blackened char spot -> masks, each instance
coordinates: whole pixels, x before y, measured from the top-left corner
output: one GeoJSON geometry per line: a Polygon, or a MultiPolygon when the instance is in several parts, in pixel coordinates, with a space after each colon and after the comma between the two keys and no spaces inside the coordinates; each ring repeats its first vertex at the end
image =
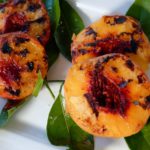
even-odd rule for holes
{"type": "Polygon", "coordinates": [[[134,39],[131,39],[130,43],[132,52],[136,53],[138,47],[137,44],[134,39]]]}
{"type": "Polygon", "coordinates": [[[130,70],[134,71],[134,65],[131,60],[126,60],[125,64],[130,70]]]}
{"type": "Polygon", "coordinates": [[[0,3],[0,9],[3,9],[7,4],[8,3],[0,3]]]}
{"type": "Polygon", "coordinates": [[[40,8],[41,8],[41,5],[40,4],[30,3],[28,9],[26,10],[33,12],[34,12],[40,8]]]}
{"type": "Polygon", "coordinates": [[[150,95],[146,97],[146,101],[150,103],[150,95]]]}
{"type": "Polygon", "coordinates": [[[15,41],[16,47],[18,45],[26,42],[30,40],[27,38],[20,37],[16,37],[15,41]]]}
{"type": "Polygon", "coordinates": [[[110,24],[112,26],[117,24],[121,24],[125,22],[127,19],[125,16],[105,16],[105,20],[106,24],[110,24]]]}
{"type": "Polygon", "coordinates": [[[97,115],[97,112],[101,111],[101,110],[106,112],[107,113],[118,113],[123,116],[125,116],[128,108],[129,106],[129,101],[128,99],[122,90],[118,85],[107,78],[103,75],[103,72],[101,64],[100,67],[96,66],[95,70],[89,73],[90,77],[90,83],[88,91],[84,96],[86,97],[94,113],[97,115]]]}
{"type": "Polygon", "coordinates": [[[22,4],[26,3],[26,0],[13,0],[13,4],[15,5],[22,4]]]}
{"type": "Polygon", "coordinates": [[[41,17],[37,19],[29,22],[30,24],[33,23],[44,23],[46,19],[44,18],[46,17],[41,17]]]}
{"type": "Polygon", "coordinates": [[[47,62],[48,60],[48,55],[45,55],[43,58],[44,62],[47,62]]]}
{"type": "Polygon", "coordinates": [[[116,56],[112,54],[113,55],[109,56],[103,58],[103,62],[106,63],[111,59],[113,59],[115,56],[116,58],[116,56]]]}
{"type": "Polygon", "coordinates": [[[5,88],[5,91],[9,92],[11,95],[15,96],[19,96],[20,94],[20,89],[15,89],[17,90],[12,89],[12,87],[7,87],[9,88],[5,88]]]}
{"type": "Polygon", "coordinates": [[[93,47],[96,46],[96,43],[86,43],[85,46],[89,47],[93,47]]]}
{"type": "Polygon", "coordinates": [[[97,34],[91,27],[87,27],[86,30],[86,35],[93,35],[95,38],[97,35],[97,34]]]}
{"type": "Polygon", "coordinates": [[[89,93],[87,93],[83,95],[86,97],[86,98],[88,102],[92,108],[93,111],[98,118],[98,110],[96,108],[96,104],[93,100],[92,95],[89,93]]]}
{"type": "Polygon", "coordinates": [[[88,52],[89,54],[89,51],[85,49],[78,49],[80,50],[75,49],[71,51],[71,55],[73,59],[78,56],[87,54],[88,52]]]}
{"type": "Polygon", "coordinates": [[[42,44],[43,43],[42,38],[40,35],[37,35],[36,37],[38,41],[42,44]]]}
{"type": "Polygon", "coordinates": [[[119,16],[115,18],[115,23],[117,24],[122,24],[123,23],[128,19],[124,16],[119,16]]]}
{"type": "Polygon", "coordinates": [[[46,35],[46,30],[44,28],[43,33],[43,35],[46,35]]]}
{"type": "Polygon", "coordinates": [[[34,62],[29,62],[27,63],[28,69],[28,71],[31,71],[29,72],[33,71],[34,67],[34,62]]]}
{"type": "Polygon", "coordinates": [[[26,22],[21,28],[22,33],[23,32],[27,32],[28,31],[30,27],[30,23],[26,22]]]}
{"type": "Polygon", "coordinates": [[[116,67],[112,67],[114,66],[111,67],[114,72],[118,72],[118,68],[116,67]]]}
{"type": "Polygon", "coordinates": [[[1,3],[0,6],[0,12],[3,13],[5,12],[5,5],[6,7],[7,3],[1,3]]]}
{"type": "Polygon", "coordinates": [[[84,55],[88,53],[89,52],[85,49],[79,49],[79,54],[84,55]]]}
{"type": "Polygon", "coordinates": [[[75,58],[77,56],[77,52],[74,50],[72,50],[71,53],[72,58],[75,58]]]}
{"type": "Polygon", "coordinates": [[[121,88],[123,88],[127,86],[128,82],[129,81],[122,81],[117,85],[121,88]]]}
{"type": "Polygon", "coordinates": [[[146,97],[146,106],[147,104],[146,108],[150,109],[150,95],[146,97]]]}
{"type": "Polygon", "coordinates": [[[141,74],[137,76],[138,82],[139,83],[144,83],[146,80],[145,76],[143,75],[145,74],[141,74]]]}
{"type": "Polygon", "coordinates": [[[19,54],[20,54],[21,57],[26,57],[29,52],[28,49],[25,49],[21,50],[19,54]]]}
{"type": "Polygon", "coordinates": [[[5,42],[2,47],[2,52],[5,54],[10,54],[12,50],[12,48],[10,47],[8,42],[5,42]]]}

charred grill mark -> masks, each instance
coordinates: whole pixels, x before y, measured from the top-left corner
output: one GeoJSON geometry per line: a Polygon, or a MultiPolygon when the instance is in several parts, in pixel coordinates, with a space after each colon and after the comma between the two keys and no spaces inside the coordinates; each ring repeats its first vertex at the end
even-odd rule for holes
{"type": "Polygon", "coordinates": [[[74,58],[79,55],[84,55],[88,53],[88,50],[84,49],[79,49],[78,51],[76,50],[72,50],[71,53],[72,58],[74,58]]]}
{"type": "Polygon", "coordinates": [[[22,4],[26,3],[26,0],[13,0],[13,4],[15,5],[22,4]]]}
{"type": "Polygon", "coordinates": [[[137,76],[138,82],[140,84],[145,82],[146,80],[146,79],[144,75],[145,74],[141,74],[137,76]]]}
{"type": "Polygon", "coordinates": [[[79,54],[84,55],[88,53],[88,50],[84,49],[79,49],[79,54]]]}
{"type": "Polygon", "coordinates": [[[1,3],[0,5],[0,9],[6,8],[4,7],[8,4],[6,3],[1,3]]]}
{"type": "Polygon", "coordinates": [[[128,83],[132,82],[134,80],[132,79],[128,79],[128,83]]]}
{"type": "Polygon", "coordinates": [[[28,8],[27,10],[31,12],[35,12],[37,10],[41,8],[41,5],[39,4],[31,3],[28,8]]]}
{"type": "Polygon", "coordinates": [[[111,68],[113,72],[118,72],[118,68],[117,67],[113,67],[113,65],[111,68]]]}
{"type": "Polygon", "coordinates": [[[103,60],[104,63],[107,63],[109,60],[114,58],[118,56],[112,54],[111,56],[104,57],[103,60]]]}
{"type": "Polygon", "coordinates": [[[18,13],[17,12],[13,13],[13,14],[8,16],[6,20],[5,30],[4,31],[5,33],[9,32],[22,31],[22,27],[23,29],[26,24],[26,18],[24,14],[22,13],[18,13]]]}
{"type": "Polygon", "coordinates": [[[5,61],[6,60],[1,60],[0,63],[0,78],[4,81],[9,85],[12,81],[19,82],[21,77],[20,75],[21,69],[21,67],[16,64],[17,63],[11,60],[5,61]]]}
{"type": "Polygon", "coordinates": [[[0,4],[0,12],[3,13],[5,12],[5,7],[7,4],[8,3],[4,3],[0,4]]]}
{"type": "Polygon", "coordinates": [[[111,53],[123,53],[127,52],[132,53],[136,53],[136,51],[138,47],[137,43],[132,39],[131,41],[126,41],[119,38],[113,37],[109,37],[104,39],[98,40],[96,42],[97,44],[96,47],[97,50],[100,46],[100,52],[98,52],[104,54],[111,53]]]}
{"type": "Polygon", "coordinates": [[[134,39],[131,39],[130,43],[131,47],[129,53],[130,51],[136,53],[138,46],[134,39]]]}
{"type": "Polygon", "coordinates": [[[115,18],[114,19],[116,24],[121,24],[123,23],[128,19],[124,16],[120,16],[115,18]]]}
{"type": "Polygon", "coordinates": [[[83,66],[81,65],[79,68],[79,70],[84,70],[83,66]]]}
{"type": "Polygon", "coordinates": [[[48,55],[45,55],[43,58],[44,62],[47,62],[48,60],[48,55]]]}
{"type": "Polygon", "coordinates": [[[10,54],[12,50],[12,48],[10,47],[8,42],[5,42],[2,47],[2,52],[5,54],[10,54]]]}
{"type": "Polygon", "coordinates": [[[21,31],[23,32],[27,32],[29,30],[30,26],[31,25],[27,22],[22,26],[21,31]]]}
{"type": "Polygon", "coordinates": [[[7,87],[9,88],[5,88],[5,91],[9,92],[11,95],[15,96],[19,96],[21,91],[19,90],[21,89],[17,89],[15,90],[11,88],[13,87],[7,87]]]}
{"type": "Polygon", "coordinates": [[[146,108],[150,109],[150,95],[146,97],[146,108]]]}
{"type": "Polygon", "coordinates": [[[34,62],[28,62],[27,64],[28,68],[28,71],[32,72],[34,68],[34,62]]]}
{"type": "Polygon", "coordinates": [[[43,23],[44,23],[46,19],[45,17],[41,17],[37,19],[29,22],[29,24],[34,23],[40,23],[38,24],[43,23]]]}
{"type": "Polygon", "coordinates": [[[97,35],[97,34],[91,27],[87,27],[86,29],[86,33],[84,34],[89,35],[93,35],[95,38],[97,35]]]}
{"type": "Polygon", "coordinates": [[[131,60],[127,60],[125,63],[126,66],[132,71],[134,71],[134,65],[131,60]]]}
{"type": "Polygon", "coordinates": [[[96,107],[97,106],[95,102],[94,103],[93,98],[91,94],[89,93],[84,94],[85,97],[92,108],[93,111],[98,118],[98,111],[96,107]]]}
{"type": "Polygon", "coordinates": [[[144,109],[150,109],[150,95],[146,97],[145,98],[145,103],[140,103],[139,101],[139,105],[144,109]]]}
{"type": "Polygon", "coordinates": [[[146,97],[146,101],[150,103],[150,95],[146,97]]]}
{"type": "Polygon", "coordinates": [[[19,55],[22,57],[26,57],[29,52],[28,49],[24,49],[20,51],[19,55]]]}
{"type": "Polygon", "coordinates": [[[126,97],[122,91],[119,86],[107,79],[103,74],[103,70],[101,65],[97,65],[95,68],[95,70],[89,73],[91,81],[90,80],[90,85],[88,91],[84,96],[85,96],[92,109],[96,116],[98,116],[98,112],[102,110],[106,112],[107,113],[118,113],[123,116],[127,115],[126,114],[126,112],[129,106],[129,101],[126,97]],[[101,67],[98,67],[99,66],[101,67]]]}
{"type": "Polygon", "coordinates": [[[11,15],[7,18],[6,23],[6,27],[4,32],[6,33],[7,32],[11,32],[18,31],[27,32],[29,30],[30,24],[34,23],[38,23],[40,24],[45,22],[46,20],[46,18],[45,17],[41,17],[35,20],[29,21],[27,21],[26,16],[22,13],[15,13],[11,15]]]}
{"type": "Polygon", "coordinates": [[[103,133],[108,130],[107,129],[104,125],[101,127],[102,133],[103,133]]]}
{"type": "Polygon", "coordinates": [[[0,8],[0,13],[5,13],[5,8],[0,8]]]}
{"type": "Polygon", "coordinates": [[[95,47],[96,46],[96,42],[92,43],[86,43],[85,46],[90,47],[95,47]]]}
{"type": "Polygon", "coordinates": [[[44,28],[43,33],[44,37],[46,34],[46,30],[44,28]]]}
{"type": "Polygon", "coordinates": [[[109,24],[113,26],[113,25],[125,23],[124,22],[128,19],[124,16],[114,16],[116,17],[112,16],[106,16],[105,19],[106,24],[109,24]]]}
{"type": "Polygon", "coordinates": [[[43,43],[42,38],[40,35],[37,35],[36,37],[38,41],[42,44],[43,43]]]}
{"type": "Polygon", "coordinates": [[[77,56],[77,52],[74,50],[72,50],[71,53],[72,58],[75,58],[77,56]]]}
{"type": "Polygon", "coordinates": [[[20,37],[16,37],[15,41],[15,45],[18,46],[18,45],[29,41],[29,39],[27,38],[20,37]]]}

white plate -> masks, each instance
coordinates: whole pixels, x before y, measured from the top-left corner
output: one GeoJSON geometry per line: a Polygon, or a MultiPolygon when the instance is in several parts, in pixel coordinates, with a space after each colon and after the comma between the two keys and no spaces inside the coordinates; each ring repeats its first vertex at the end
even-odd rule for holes
{"type": "MultiPolygon", "coordinates": [[[[0,150],[57,150],[65,150],[65,147],[57,147],[50,144],[47,138],[46,133],[46,126],[48,114],[53,103],[53,100],[46,88],[44,87],[37,98],[32,98],[22,109],[17,112],[4,128],[0,129],[0,150]]],[[[125,14],[125,13],[133,2],[135,0],[112,0],[114,1],[108,0],[67,0],[79,13],[84,21],[86,26],[97,19],[104,15],[121,14],[125,14]]],[[[123,139],[115,139],[95,138],[95,150],[128,150],[128,147],[123,139]]],[[[48,75],[48,79],[55,80],[59,79],[64,79],[69,66],[71,65],[61,54],[58,59],[49,71],[48,75]]],[[[59,87],[59,83],[51,83],[50,85],[57,96],[59,87]]],[[[0,102],[1,106],[4,102],[1,100],[0,102]]]]}

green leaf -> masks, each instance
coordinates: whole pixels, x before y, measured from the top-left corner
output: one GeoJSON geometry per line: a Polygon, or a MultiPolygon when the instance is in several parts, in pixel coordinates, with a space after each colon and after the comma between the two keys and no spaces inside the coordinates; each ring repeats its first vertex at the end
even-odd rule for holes
{"type": "Polygon", "coordinates": [[[8,0],[0,0],[0,3],[6,2],[8,0]]]}
{"type": "Polygon", "coordinates": [[[75,10],[64,0],[60,0],[61,15],[58,27],[54,34],[57,45],[60,51],[67,59],[71,61],[70,47],[72,40],[71,41],[73,33],[74,34],[78,34],[84,27],[83,21],[82,20],[75,10]]]}
{"type": "Polygon", "coordinates": [[[128,145],[131,150],[149,150],[150,148],[150,123],[148,123],[140,132],[136,134],[126,138],[125,139],[128,145]]]}
{"type": "Polygon", "coordinates": [[[70,127],[71,141],[70,145],[69,145],[72,150],[94,150],[94,143],[93,136],[89,134],[84,131],[78,126],[77,126],[73,120],[69,117],[70,118],[70,122],[73,122],[71,126],[70,124],[70,127]]]}
{"type": "Polygon", "coordinates": [[[17,101],[12,100],[8,100],[1,112],[0,115],[0,127],[4,126],[16,111],[24,105],[27,100],[26,98],[25,100],[17,101]]]}
{"type": "Polygon", "coordinates": [[[37,97],[43,85],[44,79],[43,80],[40,70],[38,73],[38,79],[34,88],[32,95],[35,95],[33,96],[37,97]]]}
{"type": "Polygon", "coordinates": [[[149,145],[150,147],[150,121],[143,129],[141,132],[142,132],[145,139],[149,145]]]}
{"type": "MultiPolygon", "coordinates": [[[[60,18],[60,11],[59,0],[46,0],[42,1],[45,3],[50,19],[51,27],[52,34],[54,33],[58,25],[60,18]]],[[[59,50],[56,44],[54,37],[52,36],[47,45],[46,46],[46,52],[48,56],[48,61],[49,69],[52,65],[57,59],[59,55],[59,50]]]]}
{"type": "Polygon", "coordinates": [[[52,144],[57,145],[69,146],[69,149],[72,150],[94,150],[94,143],[93,136],[90,135],[78,127],[72,119],[65,113],[63,105],[63,97],[61,94],[62,85],[59,92],[59,94],[53,105],[49,114],[47,125],[47,135],[49,140],[52,144]]]}
{"type": "Polygon", "coordinates": [[[59,50],[53,37],[52,38],[50,42],[49,40],[49,42],[46,46],[46,51],[48,58],[48,63],[49,69],[57,59],[59,55],[59,50]]]}
{"type": "Polygon", "coordinates": [[[58,25],[60,18],[60,9],[59,0],[45,0],[45,4],[50,17],[51,25],[51,29],[52,33],[54,33],[58,25]]]}
{"type": "Polygon", "coordinates": [[[140,21],[142,27],[144,31],[147,35],[150,40],[150,0],[136,0],[132,6],[130,8],[127,13],[128,16],[131,16],[135,18],[140,21]]]}
{"type": "Polygon", "coordinates": [[[70,136],[68,127],[65,119],[64,112],[62,105],[62,98],[60,94],[59,94],[55,102],[54,103],[49,115],[48,119],[47,128],[47,134],[49,139],[52,144],[57,145],[68,145],[70,141],[70,136]]]}

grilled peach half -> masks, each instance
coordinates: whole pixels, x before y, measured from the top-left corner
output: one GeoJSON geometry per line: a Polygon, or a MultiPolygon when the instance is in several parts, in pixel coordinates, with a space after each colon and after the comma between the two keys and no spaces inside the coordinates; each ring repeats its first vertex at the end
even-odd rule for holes
{"type": "Polygon", "coordinates": [[[1,97],[13,100],[20,100],[32,94],[34,88],[38,78],[38,72],[40,71],[42,75],[43,79],[46,76],[48,67],[46,54],[44,49],[42,45],[36,40],[24,33],[18,32],[19,33],[15,32],[16,33],[11,33],[0,35],[0,97],[1,97]]]}
{"type": "Polygon", "coordinates": [[[37,39],[45,46],[49,39],[50,35],[50,22],[49,17],[44,5],[41,0],[9,0],[9,1],[0,5],[0,34],[19,31],[26,33],[27,33],[31,36],[37,39]]]}
{"type": "Polygon", "coordinates": [[[131,61],[128,57],[121,54],[108,54],[96,58],[90,59],[81,63],[74,64],[69,71],[66,79],[64,88],[65,92],[66,106],[66,110],[77,124],[83,129],[88,132],[96,136],[109,137],[124,137],[129,136],[136,133],[141,130],[147,121],[149,117],[150,99],[150,82],[147,77],[139,67],[131,61]]]}
{"type": "Polygon", "coordinates": [[[106,54],[113,53],[122,53],[131,56],[132,59],[138,63],[142,62],[148,63],[150,60],[150,43],[148,39],[141,28],[140,24],[138,21],[131,17],[127,16],[103,16],[103,17],[86,28],[80,33],[76,36],[73,36],[73,42],[71,47],[72,61],[74,63],[81,62],[88,59],[106,54]]]}

